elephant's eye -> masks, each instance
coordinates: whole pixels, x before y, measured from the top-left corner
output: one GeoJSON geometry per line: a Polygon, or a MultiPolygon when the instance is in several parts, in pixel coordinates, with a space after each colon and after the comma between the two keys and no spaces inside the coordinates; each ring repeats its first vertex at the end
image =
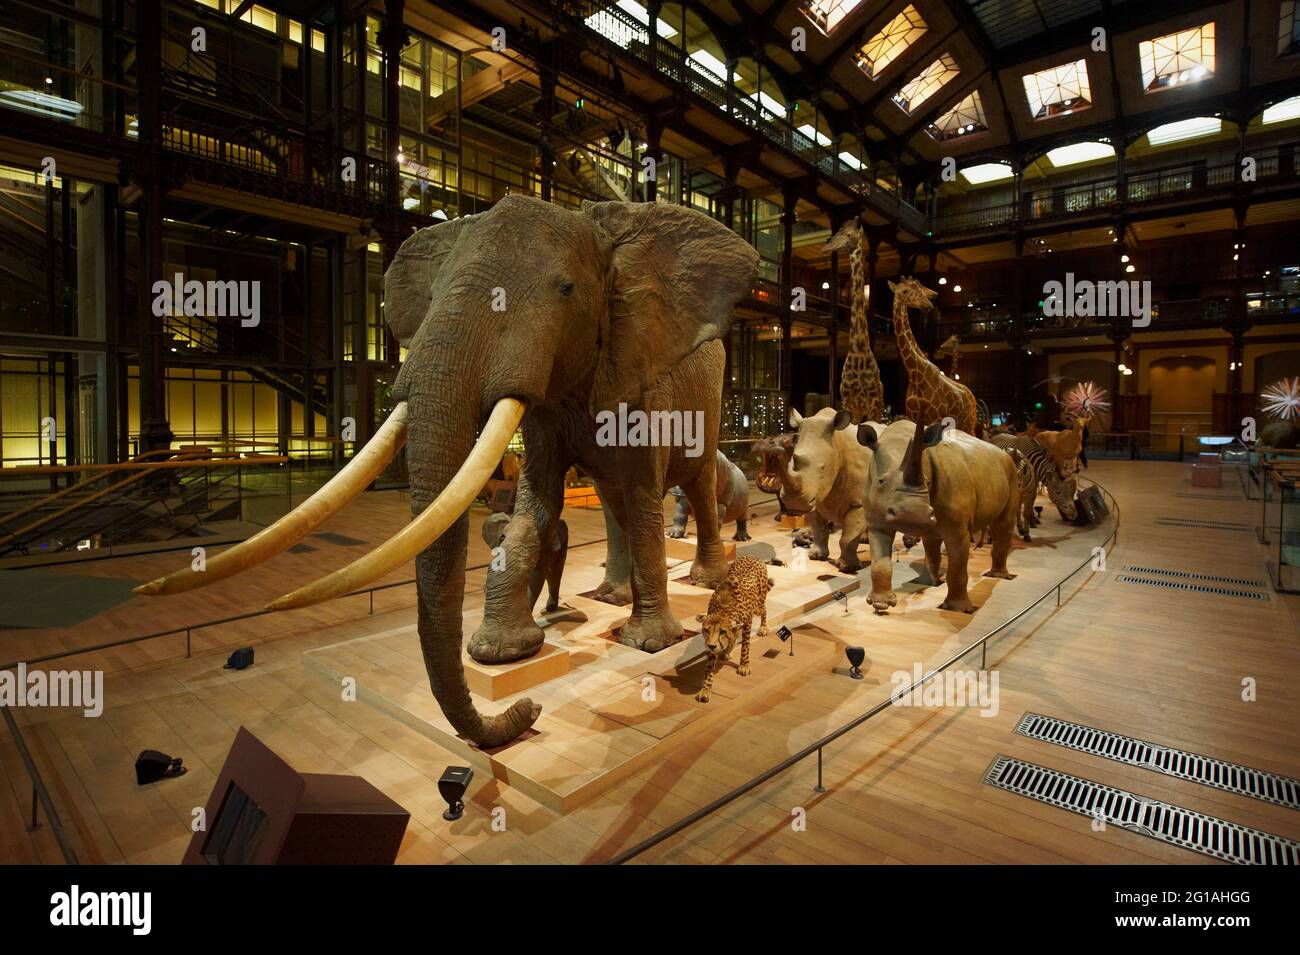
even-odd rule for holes
{"type": "Polygon", "coordinates": [[[565,280],[561,282],[559,289],[560,295],[566,298],[570,296],[574,288],[574,282],[565,280]]]}

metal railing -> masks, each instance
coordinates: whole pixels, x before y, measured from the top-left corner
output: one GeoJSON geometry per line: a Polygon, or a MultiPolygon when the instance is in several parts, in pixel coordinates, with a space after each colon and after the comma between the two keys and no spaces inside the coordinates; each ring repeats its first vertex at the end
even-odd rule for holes
{"type": "Polygon", "coordinates": [[[1004,228],[1020,223],[1046,222],[1089,214],[1108,214],[1123,209],[1191,199],[1202,196],[1229,195],[1238,187],[1256,189],[1294,181],[1297,154],[1300,144],[1291,143],[1278,145],[1251,152],[1256,161],[1255,179],[1248,183],[1238,183],[1237,174],[1240,167],[1235,159],[1217,161],[1196,159],[1164,167],[1130,172],[1121,180],[1115,175],[1083,182],[1064,182],[1026,191],[1019,206],[1011,200],[985,207],[951,212],[941,210],[934,220],[935,234],[950,235],[1004,228]]]}
{"type": "MultiPolygon", "coordinates": [[[[38,828],[37,806],[43,807],[64,858],[68,864],[79,864],[79,859],[69,840],[42,776],[24,741],[19,727],[6,707],[0,706],[10,733],[14,739],[33,786],[31,818],[27,831],[31,832],[38,828]]],[[[193,631],[241,621],[280,612],[266,609],[245,613],[79,648],[75,648],[26,660],[0,664],[0,670],[16,669],[21,664],[32,666],[83,654],[97,652],[184,633],[186,638],[186,658],[191,658],[193,631]]],[[[374,593],[415,584],[416,578],[376,585],[350,592],[334,599],[339,600],[367,594],[369,600],[369,614],[374,614],[374,593]]],[[[607,542],[607,538],[602,537],[570,546],[569,551],[607,542]]],[[[751,504],[751,509],[775,503],[778,499],[774,496],[751,504]]],[[[487,569],[490,565],[485,563],[466,568],[466,572],[487,569]]]]}
{"type": "MultiPolygon", "coordinates": [[[[911,683],[906,689],[896,691],[860,715],[778,763],[762,773],[607,861],[607,865],[620,865],[633,859],[712,814],[801,762],[815,753],[817,757],[817,783],[814,792],[826,792],[823,783],[823,750],[829,745],[870,720],[893,705],[896,699],[903,698],[977,649],[981,650],[981,669],[986,668],[987,642],[1017,622],[1055,593],[1057,608],[1061,605],[1061,588],[1072,578],[1097,558],[1091,553],[1086,559],[1038,597],[1011,617],[911,683]]],[[[1090,484],[1100,489],[1109,501],[1114,513],[1114,524],[1102,546],[1107,552],[1112,549],[1120,528],[1120,510],[1113,496],[1102,486],[1090,480],[1090,484]]]]}

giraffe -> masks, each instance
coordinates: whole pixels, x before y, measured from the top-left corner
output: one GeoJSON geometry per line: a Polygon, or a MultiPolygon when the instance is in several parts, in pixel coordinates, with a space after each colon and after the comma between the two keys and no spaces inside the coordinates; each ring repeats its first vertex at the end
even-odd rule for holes
{"type": "Polygon", "coordinates": [[[907,416],[923,428],[950,416],[955,420],[957,429],[973,435],[978,434],[978,413],[976,400],[969,388],[945,376],[920,348],[912,332],[908,316],[909,307],[927,311],[933,307],[931,301],[937,293],[924,287],[912,276],[888,284],[894,294],[893,319],[900,356],[908,376],[908,387],[905,404],[907,416]]]}
{"type": "Polygon", "coordinates": [[[828,242],[825,251],[840,251],[848,247],[850,254],[851,280],[851,322],[849,348],[840,378],[840,406],[849,412],[853,423],[884,420],[883,387],[879,369],[871,348],[866,281],[866,261],[868,253],[868,239],[856,214],[828,242]]]}
{"type": "Polygon", "coordinates": [[[951,335],[935,350],[934,359],[949,358],[949,365],[946,371],[947,376],[954,380],[958,380],[958,370],[960,338],[956,335],[951,335]]]}

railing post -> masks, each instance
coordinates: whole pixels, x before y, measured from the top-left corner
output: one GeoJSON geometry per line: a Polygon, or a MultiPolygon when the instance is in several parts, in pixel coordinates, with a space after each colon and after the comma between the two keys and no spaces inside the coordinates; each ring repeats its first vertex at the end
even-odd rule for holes
{"type": "Polygon", "coordinates": [[[191,657],[191,628],[186,628],[186,657],[187,659],[191,657]]]}
{"type": "Polygon", "coordinates": [[[31,802],[31,811],[30,822],[26,828],[27,833],[33,832],[40,828],[37,816],[38,808],[38,793],[35,784],[33,784],[31,802]]]}
{"type": "Polygon", "coordinates": [[[814,792],[819,793],[825,793],[826,790],[823,784],[823,759],[822,761],[823,748],[819,747],[817,751],[817,774],[818,772],[817,784],[814,788],[814,792]]]}
{"type": "Polygon", "coordinates": [[[369,614],[373,616],[374,610],[374,591],[372,588],[369,592],[369,614]]]}

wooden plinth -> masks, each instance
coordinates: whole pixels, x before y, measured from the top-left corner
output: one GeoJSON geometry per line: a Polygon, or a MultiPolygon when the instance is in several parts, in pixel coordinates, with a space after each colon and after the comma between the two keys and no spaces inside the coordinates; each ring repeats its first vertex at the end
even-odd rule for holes
{"type": "MultiPolygon", "coordinates": [[[[702,704],[694,698],[703,682],[707,660],[699,633],[652,654],[616,643],[611,633],[625,622],[631,609],[572,595],[561,610],[539,619],[546,633],[543,650],[531,660],[491,668],[467,660],[467,676],[477,707],[494,714],[525,694],[544,709],[532,732],[493,751],[482,751],[454,733],[430,692],[414,624],[303,652],[304,662],[336,684],[346,676],[355,679],[358,698],[462,757],[472,765],[555,810],[569,812],[717,723],[735,718],[740,705],[814,671],[827,672],[837,656],[835,641],[814,625],[797,626],[795,654],[775,636],[777,627],[830,600],[836,590],[850,591],[858,586],[856,578],[828,572],[828,564],[815,564],[802,575],[782,567],[769,568],[777,585],[768,601],[768,636],[751,644],[751,675],[738,676],[739,647],[715,676],[710,703],[702,704]],[[549,667],[565,669],[546,676],[549,667]]],[[[687,630],[697,630],[696,615],[705,613],[712,591],[669,581],[669,599],[675,615],[687,630]]],[[[466,613],[465,632],[471,634],[481,615],[466,613]]]]}
{"type": "Polygon", "coordinates": [[[793,514],[783,514],[780,519],[780,525],[784,528],[794,530],[802,528],[806,525],[806,520],[803,515],[793,514]]]}
{"type": "Polygon", "coordinates": [[[462,655],[466,677],[471,693],[492,701],[523,692],[535,686],[564,675],[570,671],[570,652],[552,643],[545,643],[535,655],[526,659],[502,664],[487,664],[474,661],[467,652],[462,655]]]}
{"type": "MultiPolygon", "coordinates": [[[[698,542],[697,538],[690,536],[681,539],[665,538],[665,553],[668,558],[676,560],[692,560],[696,557],[698,542]]],[[[726,559],[730,561],[735,560],[736,546],[734,541],[724,539],[722,542],[726,559]]]]}

